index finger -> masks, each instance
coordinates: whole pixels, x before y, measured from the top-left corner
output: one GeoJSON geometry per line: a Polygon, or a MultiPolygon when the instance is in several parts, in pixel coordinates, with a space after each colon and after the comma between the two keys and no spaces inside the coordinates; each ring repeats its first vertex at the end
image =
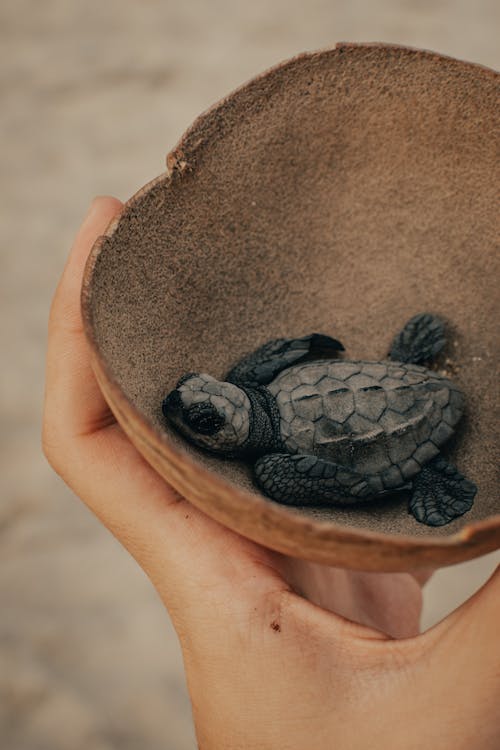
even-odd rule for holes
{"type": "Polygon", "coordinates": [[[50,420],[45,422],[45,441],[51,442],[59,436],[75,436],[86,434],[99,426],[110,412],[93,374],[88,355],[88,346],[84,336],[80,305],[80,291],[85,264],[91,248],[94,243],[121,209],[123,204],[113,197],[97,197],[93,201],[75,240],[53,299],[49,321],[48,348],[46,372],[46,383],[45,412],[50,414],[50,420]],[[57,397],[57,405],[51,402],[57,397]]]}

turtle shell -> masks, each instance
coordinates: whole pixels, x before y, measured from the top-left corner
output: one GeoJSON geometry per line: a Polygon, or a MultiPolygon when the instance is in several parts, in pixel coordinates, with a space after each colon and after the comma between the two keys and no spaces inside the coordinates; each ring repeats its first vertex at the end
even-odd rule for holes
{"type": "Polygon", "coordinates": [[[438,454],[443,443],[450,438],[463,413],[463,397],[459,389],[447,378],[422,366],[389,361],[328,361],[322,360],[297,365],[284,370],[267,388],[275,397],[280,414],[280,428],[283,442],[288,452],[311,454],[347,467],[370,477],[372,486],[380,491],[402,487],[429,461],[438,454]]]}

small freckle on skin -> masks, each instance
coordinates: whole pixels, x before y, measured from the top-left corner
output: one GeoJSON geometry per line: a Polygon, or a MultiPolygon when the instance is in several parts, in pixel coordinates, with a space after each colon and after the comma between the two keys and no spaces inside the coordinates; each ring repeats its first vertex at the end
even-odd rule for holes
{"type": "Polygon", "coordinates": [[[270,625],[271,628],[276,632],[281,632],[281,627],[279,623],[277,621],[273,620],[270,625]]]}

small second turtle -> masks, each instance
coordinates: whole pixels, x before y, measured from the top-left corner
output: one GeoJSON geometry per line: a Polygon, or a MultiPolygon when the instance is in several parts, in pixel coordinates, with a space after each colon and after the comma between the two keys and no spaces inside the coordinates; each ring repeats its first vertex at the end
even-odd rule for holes
{"type": "Polygon", "coordinates": [[[279,339],[268,342],[242,360],[220,381],[205,373],[185,373],[162,403],[163,414],[186,438],[200,447],[223,456],[250,459],[254,464],[254,478],[259,488],[273,500],[290,505],[350,504],[381,497],[398,490],[410,490],[409,510],[418,521],[433,526],[444,525],[471,509],[477,487],[440,455],[443,444],[452,436],[464,410],[464,395],[450,379],[421,365],[430,362],[445,344],[444,325],[438,317],[424,312],[412,318],[393,341],[388,360],[376,361],[335,359],[344,348],[338,340],[316,333],[296,339],[279,339]]]}

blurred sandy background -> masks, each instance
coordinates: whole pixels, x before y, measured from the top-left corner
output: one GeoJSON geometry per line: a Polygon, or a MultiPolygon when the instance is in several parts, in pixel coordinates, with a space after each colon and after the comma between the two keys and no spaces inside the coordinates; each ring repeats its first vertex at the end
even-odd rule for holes
{"type": "MultiPolygon", "coordinates": [[[[498,68],[500,5],[494,0],[378,0],[255,0],[243,3],[227,0],[145,1],[121,0],[3,0],[0,6],[1,166],[1,377],[0,626],[0,747],[10,750],[106,750],[113,748],[159,750],[192,750],[195,746],[178,645],[168,619],[145,577],[122,549],[51,472],[40,453],[39,440],[46,320],[50,298],[73,236],[92,196],[104,192],[125,199],[164,169],[164,156],[197,114],[252,75],[300,51],[329,46],[340,40],[392,41],[428,48],[498,68]]],[[[425,627],[439,619],[481,585],[500,557],[496,554],[440,572],[428,588],[424,616],[425,627]]]]}

